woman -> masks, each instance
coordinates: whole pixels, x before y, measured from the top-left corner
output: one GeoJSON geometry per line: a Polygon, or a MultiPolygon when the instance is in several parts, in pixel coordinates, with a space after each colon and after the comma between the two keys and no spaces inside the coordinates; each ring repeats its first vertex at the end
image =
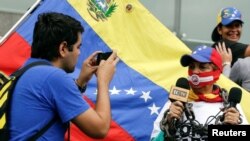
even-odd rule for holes
{"type": "Polygon", "coordinates": [[[223,64],[225,65],[229,65],[234,66],[233,65],[238,59],[239,58],[243,58],[249,56],[250,56],[250,45],[246,44],[239,43],[238,41],[240,40],[242,33],[243,22],[242,15],[240,11],[234,7],[226,7],[221,10],[218,15],[217,20],[217,25],[214,29],[212,33],[211,38],[215,43],[212,47],[218,47],[218,43],[223,42],[225,42],[225,46],[230,49],[229,50],[223,49],[225,50],[220,50],[219,53],[224,54],[230,53],[232,50],[232,61],[228,60],[224,60],[225,56],[223,58],[223,64]]]}
{"type": "MultiPolygon", "coordinates": [[[[242,118],[240,112],[237,110],[241,110],[233,107],[229,108],[224,108],[227,101],[225,91],[215,84],[219,78],[222,71],[222,59],[219,53],[213,48],[205,46],[198,46],[196,50],[190,55],[186,54],[181,57],[181,65],[188,68],[188,81],[191,87],[188,98],[189,103],[185,103],[178,101],[170,102],[169,100],[161,112],[165,112],[159,115],[155,123],[155,128],[152,135],[153,140],[160,140],[169,139],[175,139],[179,140],[188,139],[202,140],[207,139],[208,134],[207,129],[207,125],[212,124],[229,124],[234,125],[241,124],[242,118]],[[157,134],[157,123],[159,127],[159,121],[160,119],[161,132],[157,134]],[[187,110],[189,114],[187,117],[187,112],[187,110]],[[219,115],[225,115],[223,116],[217,116],[219,115]]],[[[247,123],[246,119],[243,117],[243,123],[247,123]]]]}
{"type": "Polygon", "coordinates": [[[249,62],[248,64],[250,53],[250,45],[244,44],[237,42],[239,41],[242,34],[242,27],[244,22],[243,21],[241,12],[237,9],[233,7],[227,7],[223,9],[222,9],[218,15],[217,20],[218,18],[218,23],[212,33],[212,41],[217,42],[213,45],[222,57],[223,63],[223,74],[242,87],[248,91],[250,91],[250,77],[248,77],[249,71],[249,62]],[[244,69],[244,72],[241,67],[241,65],[244,69]],[[230,70],[232,69],[233,71],[230,70]]]}

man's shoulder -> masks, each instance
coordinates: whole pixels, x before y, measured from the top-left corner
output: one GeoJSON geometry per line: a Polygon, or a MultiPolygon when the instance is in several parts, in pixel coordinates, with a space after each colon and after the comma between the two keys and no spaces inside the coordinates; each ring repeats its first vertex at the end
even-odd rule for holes
{"type": "Polygon", "coordinates": [[[23,82],[24,81],[34,82],[41,81],[39,82],[48,81],[52,81],[50,82],[59,81],[56,83],[61,82],[67,77],[64,76],[67,76],[67,73],[61,69],[51,65],[39,65],[34,67],[33,67],[26,71],[21,78],[23,82]]]}

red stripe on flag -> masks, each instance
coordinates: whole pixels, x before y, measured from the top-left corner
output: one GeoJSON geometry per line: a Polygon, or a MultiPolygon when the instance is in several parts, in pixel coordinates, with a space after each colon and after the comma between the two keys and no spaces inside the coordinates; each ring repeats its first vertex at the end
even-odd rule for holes
{"type": "MultiPolygon", "coordinates": [[[[78,127],[73,124],[71,124],[70,129],[70,140],[77,141],[110,141],[110,140],[115,141],[134,141],[134,138],[125,130],[116,123],[117,122],[112,121],[111,124],[110,129],[107,135],[104,139],[93,139],[89,137],[82,132],[78,128],[78,127]],[[118,138],[113,138],[115,137],[120,137],[118,138]]],[[[93,109],[94,107],[94,103],[89,99],[85,96],[84,95],[84,99],[90,104],[93,109]]],[[[68,139],[68,131],[65,135],[65,141],[69,140],[68,139]]]]}
{"type": "Polygon", "coordinates": [[[31,49],[30,45],[17,33],[15,31],[0,47],[0,70],[9,75],[23,65],[24,62],[30,57],[31,49]]]}

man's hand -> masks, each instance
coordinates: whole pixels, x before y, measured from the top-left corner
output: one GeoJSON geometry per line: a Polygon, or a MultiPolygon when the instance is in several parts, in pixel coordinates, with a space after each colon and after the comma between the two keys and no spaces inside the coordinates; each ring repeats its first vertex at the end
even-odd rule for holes
{"type": "Polygon", "coordinates": [[[101,52],[102,51],[97,51],[93,53],[83,62],[80,74],[79,75],[79,76],[76,81],[77,85],[79,85],[81,87],[85,86],[90,79],[92,78],[93,74],[95,74],[97,70],[98,66],[96,66],[96,58],[97,54],[101,52]]]}

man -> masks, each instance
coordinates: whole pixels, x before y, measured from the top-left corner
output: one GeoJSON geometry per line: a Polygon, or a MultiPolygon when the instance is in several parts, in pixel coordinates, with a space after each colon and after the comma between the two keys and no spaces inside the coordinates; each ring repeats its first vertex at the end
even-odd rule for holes
{"type": "Polygon", "coordinates": [[[57,141],[64,140],[64,135],[68,127],[69,122],[73,122],[83,132],[87,135],[94,138],[104,138],[110,128],[111,117],[109,93],[109,84],[115,72],[115,67],[119,60],[115,52],[105,61],[101,61],[99,66],[96,66],[95,58],[98,53],[98,50],[91,55],[83,62],[81,71],[78,78],[74,81],[67,73],[73,72],[79,55],[82,39],[82,34],[84,30],[79,21],[67,15],[60,13],[51,12],[49,13],[43,13],[38,16],[38,20],[35,24],[32,46],[31,57],[26,63],[25,65],[41,60],[49,63],[51,65],[41,65],[33,67],[23,74],[17,83],[13,93],[11,104],[10,117],[10,132],[11,140],[27,140],[38,132],[54,118],[56,118],[55,123],[43,134],[37,140],[46,140],[57,141]],[[95,109],[92,109],[82,97],[78,87],[82,90],[83,88],[91,78],[94,73],[97,77],[97,97],[95,109]]]}

